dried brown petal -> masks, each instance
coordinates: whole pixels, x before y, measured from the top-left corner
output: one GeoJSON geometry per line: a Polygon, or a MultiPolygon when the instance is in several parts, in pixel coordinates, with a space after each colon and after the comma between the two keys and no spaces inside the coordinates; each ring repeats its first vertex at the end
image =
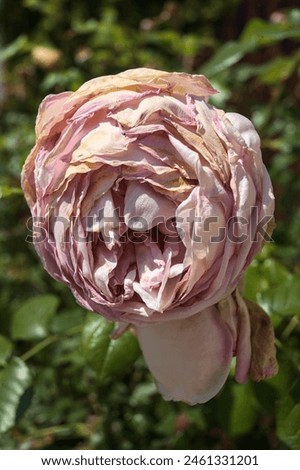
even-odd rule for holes
{"type": "Polygon", "coordinates": [[[252,380],[258,381],[273,377],[278,371],[278,364],[276,358],[275,338],[274,331],[271,320],[269,317],[260,306],[249,300],[245,299],[246,304],[250,315],[251,329],[251,333],[252,355],[250,369],[250,376],[252,380]]]}

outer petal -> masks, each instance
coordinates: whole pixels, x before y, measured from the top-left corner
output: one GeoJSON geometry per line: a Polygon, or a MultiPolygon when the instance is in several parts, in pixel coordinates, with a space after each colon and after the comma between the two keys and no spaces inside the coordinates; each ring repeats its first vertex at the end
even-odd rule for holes
{"type": "Polygon", "coordinates": [[[187,93],[193,94],[197,96],[209,96],[218,92],[211,85],[205,76],[201,75],[191,75],[184,73],[171,73],[154,69],[146,68],[138,68],[134,69],[128,70],[117,75],[119,77],[130,79],[139,83],[150,84],[156,86],[163,90],[168,89],[172,90],[173,94],[185,95],[187,93]]]}
{"type": "Polygon", "coordinates": [[[52,94],[47,96],[42,102],[39,108],[39,111],[36,122],[36,134],[38,138],[43,137],[49,132],[54,122],[59,114],[62,113],[63,106],[66,101],[74,93],[70,92],[64,92],[56,95],[52,94]]]}
{"type": "Polygon", "coordinates": [[[254,303],[249,300],[245,300],[250,316],[251,328],[252,356],[250,370],[250,376],[252,380],[258,381],[273,377],[278,371],[278,366],[276,358],[275,340],[273,326],[269,317],[260,306],[254,303]]]}
{"type": "Polygon", "coordinates": [[[137,335],[147,363],[157,382],[158,389],[166,400],[183,401],[191,405],[207,402],[217,394],[224,384],[229,374],[234,344],[234,339],[229,327],[223,320],[217,308],[213,306],[187,319],[177,320],[145,327],[137,327],[137,335]]]}
{"type": "Polygon", "coordinates": [[[248,379],[252,353],[251,342],[251,330],[249,312],[245,303],[238,290],[238,288],[234,293],[218,303],[218,307],[223,319],[229,326],[235,339],[234,353],[236,357],[235,379],[240,383],[245,383],[248,379]]]}
{"type": "Polygon", "coordinates": [[[260,138],[251,121],[247,118],[237,113],[226,113],[226,117],[228,117],[232,124],[240,133],[248,147],[252,148],[257,154],[260,154],[260,138]]]}
{"type": "Polygon", "coordinates": [[[237,309],[238,321],[238,334],[236,348],[236,362],[235,379],[240,383],[244,383],[248,380],[250,366],[251,362],[251,358],[253,353],[251,345],[251,333],[250,316],[245,302],[239,292],[237,288],[235,292],[235,297],[237,309]]]}

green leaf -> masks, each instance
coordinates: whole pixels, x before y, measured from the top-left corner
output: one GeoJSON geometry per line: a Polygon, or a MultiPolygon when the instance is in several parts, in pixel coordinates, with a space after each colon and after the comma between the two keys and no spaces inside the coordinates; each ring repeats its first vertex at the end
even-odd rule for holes
{"type": "Polygon", "coordinates": [[[206,422],[204,414],[201,408],[199,407],[193,407],[183,404],[182,406],[182,410],[184,414],[192,424],[194,424],[198,429],[205,430],[206,426],[206,422]]]}
{"type": "Polygon", "coordinates": [[[99,28],[99,21],[93,18],[94,19],[89,19],[83,22],[75,19],[72,24],[72,29],[75,33],[80,34],[90,34],[96,32],[99,28]]]}
{"type": "Polygon", "coordinates": [[[279,262],[269,257],[262,262],[255,260],[246,272],[244,279],[244,296],[249,299],[260,304],[269,314],[288,315],[300,314],[300,277],[291,273],[279,262]]]}
{"type": "Polygon", "coordinates": [[[277,23],[271,23],[258,18],[253,18],[246,26],[244,30],[240,39],[242,44],[249,42],[249,41],[259,46],[268,45],[285,39],[290,38],[300,39],[300,30],[298,25],[291,22],[277,23]]]}
{"type": "Polygon", "coordinates": [[[16,422],[18,422],[22,417],[29,407],[31,403],[33,395],[33,389],[34,388],[31,387],[27,388],[21,397],[16,411],[16,422]]]}
{"type": "Polygon", "coordinates": [[[93,314],[88,320],[84,328],[82,338],[82,343],[83,353],[87,361],[96,372],[99,380],[103,380],[112,376],[123,373],[130,368],[139,355],[139,348],[137,340],[130,332],[126,332],[119,338],[115,340],[111,339],[111,334],[114,328],[114,324],[106,320],[102,317],[93,314]]]}
{"type": "Polygon", "coordinates": [[[294,24],[297,25],[297,24],[300,25],[300,9],[296,9],[290,9],[287,13],[288,20],[294,24]]]}
{"type": "Polygon", "coordinates": [[[230,67],[239,61],[247,53],[253,50],[254,48],[253,42],[242,43],[233,41],[229,41],[217,50],[215,54],[201,69],[201,73],[210,77],[217,74],[230,67]]]}
{"type": "Polygon", "coordinates": [[[300,450],[300,404],[295,404],[289,396],[286,399],[278,404],[277,423],[277,427],[278,437],[287,445],[292,449],[296,450],[300,450]]]}
{"type": "Polygon", "coordinates": [[[80,70],[73,68],[69,68],[62,71],[53,72],[49,72],[45,77],[45,78],[41,84],[41,89],[47,92],[51,90],[57,86],[61,89],[74,89],[78,88],[82,81],[82,78],[80,74],[80,70]]]}
{"type": "Polygon", "coordinates": [[[260,269],[256,260],[252,264],[247,270],[244,277],[243,284],[243,296],[246,298],[255,302],[257,301],[257,295],[264,289],[268,288],[268,283],[266,279],[261,275],[260,269]]]}
{"type": "Polygon", "coordinates": [[[0,335],[0,366],[4,366],[6,363],[12,351],[13,347],[12,343],[5,337],[2,335],[0,335]]]}
{"type": "Polygon", "coordinates": [[[111,341],[104,365],[102,374],[103,378],[107,378],[113,375],[116,375],[127,371],[132,365],[138,357],[140,353],[138,342],[131,332],[125,332],[119,339],[111,341]]]}
{"type": "Polygon", "coordinates": [[[157,424],[156,427],[156,432],[163,435],[168,436],[169,436],[173,434],[176,428],[176,424],[178,416],[177,415],[171,407],[170,408],[170,409],[162,418],[157,424]]]}
{"type": "Polygon", "coordinates": [[[267,281],[269,286],[282,285],[280,284],[284,283],[291,274],[286,268],[286,267],[279,262],[272,258],[266,258],[263,263],[260,270],[261,274],[267,281]]]}
{"type": "Polygon", "coordinates": [[[270,85],[275,85],[280,81],[288,79],[294,70],[297,66],[299,61],[299,54],[297,50],[297,54],[292,55],[287,57],[278,57],[272,60],[263,66],[259,69],[257,74],[259,77],[261,82],[270,85]]]}
{"type": "Polygon", "coordinates": [[[256,422],[257,414],[257,406],[255,398],[253,392],[251,383],[249,383],[244,385],[234,384],[232,388],[233,396],[233,401],[230,418],[230,432],[233,436],[237,436],[249,432],[254,426],[256,422]]]}
{"type": "Polygon", "coordinates": [[[83,323],[83,320],[85,311],[79,308],[77,309],[73,309],[70,311],[64,311],[59,313],[59,315],[55,316],[51,322],[50,329],[53,334],[60,334],[74,327],[83,323]]]}
{"type": "Polygon", "coordinates": [[[22,397],[25,391],[29,387],[31,380],[29,370],[23,361],[18,358],[14,358],[5,368],[0,374],[0,433],[5,432],[15,424],[17,411],[22,397]]]}
{"type": "Polygon", "coordinates": [[[30,50],[28,39],[25,35],[22,35],[17,38],[5,48],[0,48],[0,61],[5,61],[13,57],[19,53],[23,53],[26,52],[30,50]]]}
{"type": "Polygon", "coordinates": [[[148,404],[152,401],[153,395],[157,394],[157,389],[154,383],[150,382],[151,383],[142,383],[136,386],[130,398],[129,402],[130,406],[135,407],[148,404]]]}
{"type": "MultiPolygon", "coordinates": [[[[283,385],[283,379],[282,374],[278,381],[278,377],[279,374],[276,375],[277,382],[271,380],[258,382],[250,382],[254,392],[255,398],[260,409],[260,411],[263,410],[263,412],[271,416],[273,415],[276,408],[277,401],[280,397],[280,389],[283,385]]],[[[279,373],[283,372],[282,371],[283,367],[279,367],[279,373]]]]}
{"type": "Polygon", "coordinates": [[[15,339],[31,340],[44,338],[48,335],[50,322],[55,314],[58,306],[59,301],[57,297],[53,295],[42,295],[28,299],[15,313],[12,322],[12,337],[15,339]]]}
{"type": "Polygon", "coordinates": [[[260,303],[263,304],[268,313],[273,314],[277,314],[282,316],[289,315],[300,315],[300,277],[293,275],[289,275],[284,282],[275,287],[277,288],[272,287],[262,293],[260,303]]]}
{"type": "Polygon", "coordinates": [[[114,324],[108,322],[103,318],[94,314],[90,314],[82,333],[82,343],[83,353],[88,363],[98,374],[100,377],[104,364],[106,355],[111,341],[110,336],[114,328],[114,324]]]}
{"type": "Polygon", "coordinates": [[[0,185],[0,199],[8,197],[15,195],[23,195],[23,192],[21,188],[16,187],[12,187],[5,185],[0,185]]]}
{"type": "Polygon", "coordinates": [[[232,91],[230,87],[226,86],[224,82],[219,80],[215,77],[211,81],[212,86],[220,93],[218,93],[210,97],[210,101],[214,106],[219,107],[226,107],[226,105],[228,101],[232,95],[232,91]]]}

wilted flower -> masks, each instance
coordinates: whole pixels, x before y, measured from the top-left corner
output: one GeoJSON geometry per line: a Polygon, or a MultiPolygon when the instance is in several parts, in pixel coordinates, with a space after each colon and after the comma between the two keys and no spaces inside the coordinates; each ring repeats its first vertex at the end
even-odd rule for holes
{"type": "Polygon", "coordinates": [[[47,270],[54,278],[67,284],[81,305],[112,320],[134,325],[147,362],[157,381],[159,389],[166,399],[182,400],[192,404],[205,402],[214,396],[223,385],[229,373],[232,357],[237,356],[236,379],[245,382],[250,373],[256,381],[273,375],[276,371],[273,331],[267,315],[244,302],[237,289],[243,273],[270,234],[273,220],[274,200],[270,180],[261,158],[259,137],[250,121],[235,113],[226,113],[208,104],[207,98],[216,92],[204,76],[164,72],[148,69],[135,69],[113,76],[100,77],[85,83],[79,90],[46,97],[40,107],[36,125],[37,141],[23,168],[22,183],[27,201],[31,209],[35,231],[35,247],[47,270]]]}

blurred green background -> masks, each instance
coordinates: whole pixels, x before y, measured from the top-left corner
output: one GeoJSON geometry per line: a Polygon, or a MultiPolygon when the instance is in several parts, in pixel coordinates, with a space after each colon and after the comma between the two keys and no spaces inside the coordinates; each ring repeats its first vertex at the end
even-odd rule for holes
{"type": "Polygon", "coordinates": [[[183,0],[142,2],[138,0],[0,0],[0,315],[0,449],[300,449],[300,177],[300,109],[300,11],[298,1],[183,0]],[[53,280],[44,272],[31,244],[25,242],[29,212],[20,189],[21,166],[34,143],[34,125],[38,104],[46,94],[76,89],[87,79],[139,66],[206,74],[221,94],[213,98],[213,104],[229,111],[237,111],[252,119],[261,135],[264,159],[272,178],[277,202],[275,239],[252,264],[245,278],[245,296],[256,301],[270,314],[276,330],[276,341],[280,370],[278,376],[268,382],[239,386],[231,377],[218,397],[204,405],[192,407],[179,403],[164,402],[158,394],[135,341],[129,333],[113,344],[109,338],[112,327],[96,315],[82,310],[75,302],[68,289],[53,280]]]}

